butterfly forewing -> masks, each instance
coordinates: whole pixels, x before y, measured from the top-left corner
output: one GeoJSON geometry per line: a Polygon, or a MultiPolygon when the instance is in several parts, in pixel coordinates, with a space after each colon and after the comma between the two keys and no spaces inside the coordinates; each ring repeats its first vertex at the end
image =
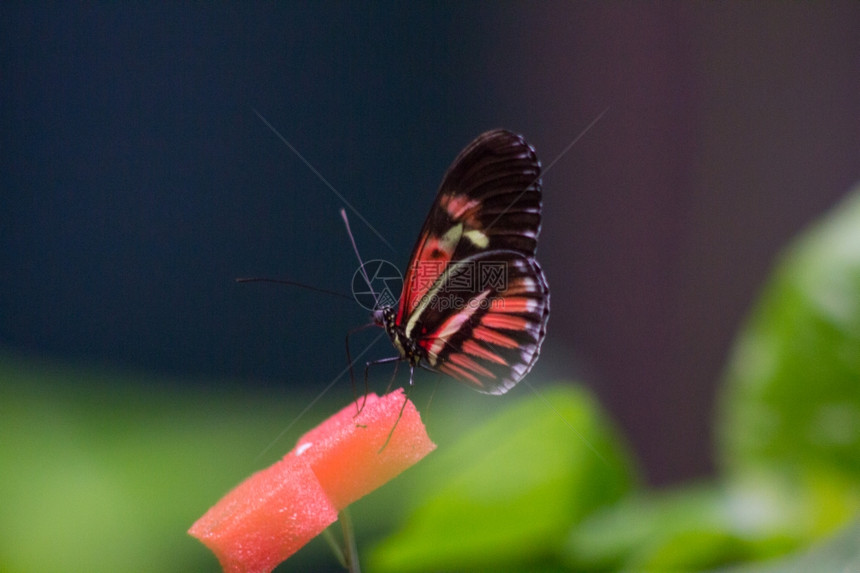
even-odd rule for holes
{"type": "Polygon", "coordinates": [[[413,251],[396,317],[387,328],[397,348],[414,347],[422,365],[449,375],[483,392],[497,394],[505,393],[530,370],[537,358],[549,313],[549,292],[543,273],[534,258],[540,226],[541,197],[539,161],[533,149],[519,135],[503,130],[494,130],[481,135],[462,151],[446,173],[413,251]]]}
{"type": "Polygon", "coordinates": [[[505,130],[494,130],[482,134],[460,153],[444,176],[442,183],[413,250],[407,273],[410,280],[405,281],[398,314],[399,322],[415,309],[432,284],[431,277],[437,277],[450,261],[462,260],[473,254],[494,250],[513,250],[534,258],[540,226],[541,193],[540,184],[540,163],[534,151],[521,136],[505,130]]]}

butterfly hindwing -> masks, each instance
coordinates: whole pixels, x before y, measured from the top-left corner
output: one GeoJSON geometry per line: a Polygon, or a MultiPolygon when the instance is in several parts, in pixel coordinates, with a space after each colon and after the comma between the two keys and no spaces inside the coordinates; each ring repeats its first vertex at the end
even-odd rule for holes
{"type": "MultiPolygon", "coordinates": [[[[477,288],[470,294],[458,292],[457,288],[443,286],[444,294],[438,294],[415,322],[414,334],[431,368],[449,375],[484,393],[502,394],[515,385],[531,368],[538,356],[549,313],[549,291],[542,271],[535,261],[514,251],[491,251],[454,264],[466,274],[472,269],[478,271],[473,278],[478,282],[477,288]],[[482,280],[480,270],[491,271],[482,280]]],[[[445,282],[451,282],[460,273],[454,272],[445,282]]]]}

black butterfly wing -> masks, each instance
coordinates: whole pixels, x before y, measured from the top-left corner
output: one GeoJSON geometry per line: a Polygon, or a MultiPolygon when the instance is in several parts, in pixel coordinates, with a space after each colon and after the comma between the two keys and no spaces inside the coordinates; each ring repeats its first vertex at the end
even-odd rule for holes
{"type": "Polygon", "coordinates": [[[447,171],[412,252],[397,317],[400,324],[414,310],[450,261],[462,260],[472,255],[493,250],[509,250],[518,252],[528,258],[534,257],[541,223],[541,200],[540,163],[534,150],[521,136],[506,130],[497,129],[481,134],[459,154],[447,171]]]}
{"type": "Polygon", "coordinates": [[[540,227],[541,194],[539,161],[533,149],[521,136],[502,130],[494,130],[481,135],[462,151],[447,172],[417,242],[407,274],[396,321],[408,338],[415,340],[421,349],[427,366],[447,374],[483,392],[501,394],[508,390],[527,374],[537,359],[549,313],[549,290],[543,273],[534,258],[540,227]]]}

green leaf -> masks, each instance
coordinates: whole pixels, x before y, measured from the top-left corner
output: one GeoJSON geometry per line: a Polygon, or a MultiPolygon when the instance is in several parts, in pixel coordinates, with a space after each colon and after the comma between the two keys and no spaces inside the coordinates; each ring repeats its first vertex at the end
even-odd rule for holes
{"type": "Polygon", "coordinates": [[[832,537],[796,555],[773,561],[735,567],[721,570],[720,573],[773,573],[796,572],[851,572],[860,571],[860,520],[858,520],[832,537]]]}
{"type": "Polygon", "coordinates": [[[797,503],[796,497],[802,498],[808,509],[806,536],[811,539],[827,533],[848,521],[860,507],[860,190],[856,190],[832,213],[799,238],[784,254],[737,341],[728,368],[718,424],[721,461],[733,479],[774,479],[786,487],[786,503],[797,503]]]}
{"type": "Polygon", "coordinates": [[[794,524],[797,515],[783,506],[767,507],[764,499],[753,492],[737,488],[726,489],[718,485],[700,484],[664,493],[644,493],[629,497],[615,505],[594,514],[573,530],[566,546],[569,564],[577,570],[588,571],[628,570],[634,571],[699,570],[781,554],[797,546],[794,524]]]}
{"type": "Polygon", "coordinates": [[[424,496],[404,528],[378,546],[369,558],[373,571],[466,570],[495,570],[527,563],[538,564],[554,559],[570,527],[596,508],[615,501],[625,494],[634,482],[631,459],[591,396],[582,388],[566,386],[543,391],[541,395],[511,403],[501,414],[465,435],[460,442],[430,458],[415,470],[422,475],[415,491],[424,496]]]}

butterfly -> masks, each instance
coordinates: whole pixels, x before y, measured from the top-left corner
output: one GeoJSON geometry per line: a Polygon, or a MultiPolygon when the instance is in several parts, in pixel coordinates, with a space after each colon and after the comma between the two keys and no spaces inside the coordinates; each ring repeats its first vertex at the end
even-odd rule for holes
{"type": "Polygon", "coordinates": [[[520,135],[499,129],[482,133],[459,154],[446,173],[413,250],[398,304],[375,309],[372,322],[385,329],[399,355],[375,363],[407,361],[410,367],[410,385],[415,367],[443,373],[485,394],[503,394],[521,381],[536,363],[548,321],[550,296],[546,278],[535,257],[541,221],[541,166],[535,151],[520,135]]]}

